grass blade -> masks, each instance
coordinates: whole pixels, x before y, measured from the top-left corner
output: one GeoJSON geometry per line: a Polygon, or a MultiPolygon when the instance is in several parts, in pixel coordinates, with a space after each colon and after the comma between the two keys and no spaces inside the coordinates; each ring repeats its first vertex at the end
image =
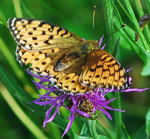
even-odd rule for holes
{"type": "Polygon", "coordinates": [[[32,121],[24,112],[14,99],[6,88],[2,83],[0,83],[1,93],[1,94],[9,106],[15,114],[20,120],[28,129],[36,138],[48,139],[48,136],[47,138],[45,134],[44,136],[44,134],[32,121]]]}
{"type": "Polygon", "coordinates": [[[17,17],[23,17],[22,11],[20,5],[20,1],[18,0],[12,0],[14,5],[15,12],[17,17]]]}
{"type": "Polygon", "coordinates": [[[146,115],[146,130],[147,138],[150,138],[150,109],[149,109],[146,115]]]}

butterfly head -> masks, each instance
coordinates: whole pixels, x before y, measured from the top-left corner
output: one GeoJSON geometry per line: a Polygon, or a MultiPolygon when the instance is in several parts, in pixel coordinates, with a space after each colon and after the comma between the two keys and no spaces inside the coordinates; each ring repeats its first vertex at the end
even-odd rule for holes
{"type": "Polygon", "coordinates": [[[83,53],[87,53],[91,51],[99,49],[98,46],[99,46],[98,41],[92,40],[88,40],[84,42],[82,46],[83,53]]]}

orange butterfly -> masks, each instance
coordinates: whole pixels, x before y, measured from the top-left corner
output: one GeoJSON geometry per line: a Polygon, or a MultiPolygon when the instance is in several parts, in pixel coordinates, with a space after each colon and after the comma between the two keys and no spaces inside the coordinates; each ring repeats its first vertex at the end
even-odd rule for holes
{"type": "Polygon", "coordinates": [[[128,88],[129,84],[129,80],[127,74],[116,59],[111,55],[104,51],[98,48],[98,41],[90,40],[85,40],[62,28],[53,25],[43,21],[35,20],[20,18],[13,18],[8,20],[9,28],[18,44],[16,52],[17,58],[19,62],[23,64],[28,65],[30,70],[36,72],[37,74],[49,76],[53,77],[52,80],[59,89],[67,93],[75,94],[80,93],[84,93],[92,90],[96,88],[101,88],[124,89],[128,88]]]}

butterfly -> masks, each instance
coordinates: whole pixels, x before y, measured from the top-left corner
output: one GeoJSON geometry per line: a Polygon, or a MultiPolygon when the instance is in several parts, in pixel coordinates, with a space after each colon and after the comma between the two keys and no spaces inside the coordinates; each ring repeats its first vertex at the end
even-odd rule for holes
{"type": "Polygon", "coordinates": [[[78,36],[56,25],[53,25],[47,22],[36,20],[21,18],[12,18],[8,20],[8,25],[10,30],[18,45],[16,51],[17,58],[20,63],[24,65],[28,66],[29,70],[34,72],[40,75],[44,75],[52,77],[51,81],[53,81],[59,90],[61,90],[66,93],[75,94],[83,94],[87,92],[91,91],[97,88],[123,89],[129,88],[129,79],[127,74],[125,70],[113,56],[103,50],[99,49],[98,45],[98,41],[92,40],[85,40],[78,36]]]}

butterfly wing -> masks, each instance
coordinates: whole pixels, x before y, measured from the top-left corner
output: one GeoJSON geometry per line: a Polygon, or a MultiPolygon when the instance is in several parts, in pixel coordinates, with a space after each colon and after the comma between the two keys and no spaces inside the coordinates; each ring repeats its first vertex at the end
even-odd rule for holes
{"type": "MultiPolygon", "coordinates": [[[[71,33],[66,30],[54,25],[37,20],[33,20],[17,18],[9,19],[9,27],[19,45],[16,52],[17,58],[21,64],[28,65],[31,70],[41,75],[51,76],[57,87],[66,92],[73,93],[84,93],[98,87],[105,88],[115,88],[119,89],[128,87],[128,78],[125,71],[115,59],[109,54],[104,51],[100,50],[93,50],[87,54],[87,52],[83,54],[82,46],[85,42],[81,38],[71,33]]],[[[86,42],[90,44],[90,42],[86,42]]]]}
{"type": "Polygon", "coordinates": [[[127,73],[125,71],[121,66],[117,60],[112,56],[106,52],[102,50],[98,49],[100,50],[95,50],[89,53],[89,54],[86,66],[84,68],[80,76],[79,81],[83,86],[85,86],[89,87],[93,89],[94,88],[100,87],[101,88],[108,88],[123,89],[128,88],[129,84],[127,73]]]}
{"type": "Polygon", "coordinates": [[[74,63],[66,69],[61,71],[55,71],[56,65],[61,63],[60,59],[63,59],[64,55],[65,55],[68,53],[68,49],[63,48],[65,49],[56,48],[39,51],[33,52],[34,51],[29,51],[24,49],[20,46],[18,46],[16,52],[17,58],[21,65],[28,65],[30,70],[31,72],[31,70],[41,75],[45,75],[53,77],[51,81],[55,83],[56,87],[57,87],[64,92],[71,93],[84,93],[88,91],[89,89],[88,87],[82,86],[79,82],[79,77],[81,73],[83,65],[87,64],[86,63],[87,57],[85,56],[78,59],[77,59],[75,63],[74,63]]]}
{"type": "Polygon", "coordinates": [[[68,68],[64,70],[60,71],[55,71],[55,68],[59,60],[62,59],[62,55],[63,55],[67,53],[67,49],[61,49],[57,48],[46,50],[39,51],[35,52],[31,52],[27,50],[22,49],[19,45],[17,51],[17,55],[18,59],[21,63],[26,65],[30,64],[30,70],[32,70],[37,73],[41,75],[45,75],[52,76],[52,80],[59,89],[65,92],[74,94],[79,93],[84,93],[98,87],[105,88],[114,88],[119,89],[123,88],[124,89],[128,87],[128,78],[125,72],[125,71],[115,59],[109,54],[104,51],[100,50],[98,50],[94,52],[92,52],[87,55],[82,57],[68,68]],[[59,55],[59,54],[61,50],[61,55],[59,55]]]}
{"type": "Polygon", "coordinates": [[[58,27],[60,26],[55,26],[46,22],[38,20],[34,20],[21,18],[11,18],[13,19],[9,19],[8,22],[9,28],[17,42],[17,43],[25,49],[34,51],[43,50],[51,48],[66,48],[71,47],[75,45],[78,46],[83,40],[79,37],[70,32],[69,32],[65,29],[58,27]]]}
{"type": "Polygon", "coordinates": [[[12,18],[14,19],[9,19],[8,24],[9,24],[9,28],[16,40],[18,44],[16,52],[17,58],[20,63],[20,64],[25,65],[31,70],[29,71],[33,71],[41,75],[45,75],[53,77],[53,81],[54,81],[57,87],[64,91],[74,93],[81,92],[85,92],[89,89],[88,88],[80,85],[79,80],[79,76],[81,72],[81,70],[76,70],[82,67],[83,62],[85,64],[85,60],[81,55],[82,51],[80,47],[83,40],[79,37],[71,33],[66,30],[48,23],[42,21],[18,18],[12,18]]]}
{"type": "Polygon", "coordinates": [[[65,49],[60,48],[62,49],[58,48],[48,49],[40,51],[34,51],[36,52],[26,50],[21,47],[22,46],[17,46],[16,53],[17,59],[21,65],[27,65],[29,69],[30,70],[42,75],[49,75],[53,77],[55,74],[55,73],[54,69],[56,64],[59,59],[61,59],[62,55],[63,55],[68,52],[68,50],[64,48],[65,49]]]}

